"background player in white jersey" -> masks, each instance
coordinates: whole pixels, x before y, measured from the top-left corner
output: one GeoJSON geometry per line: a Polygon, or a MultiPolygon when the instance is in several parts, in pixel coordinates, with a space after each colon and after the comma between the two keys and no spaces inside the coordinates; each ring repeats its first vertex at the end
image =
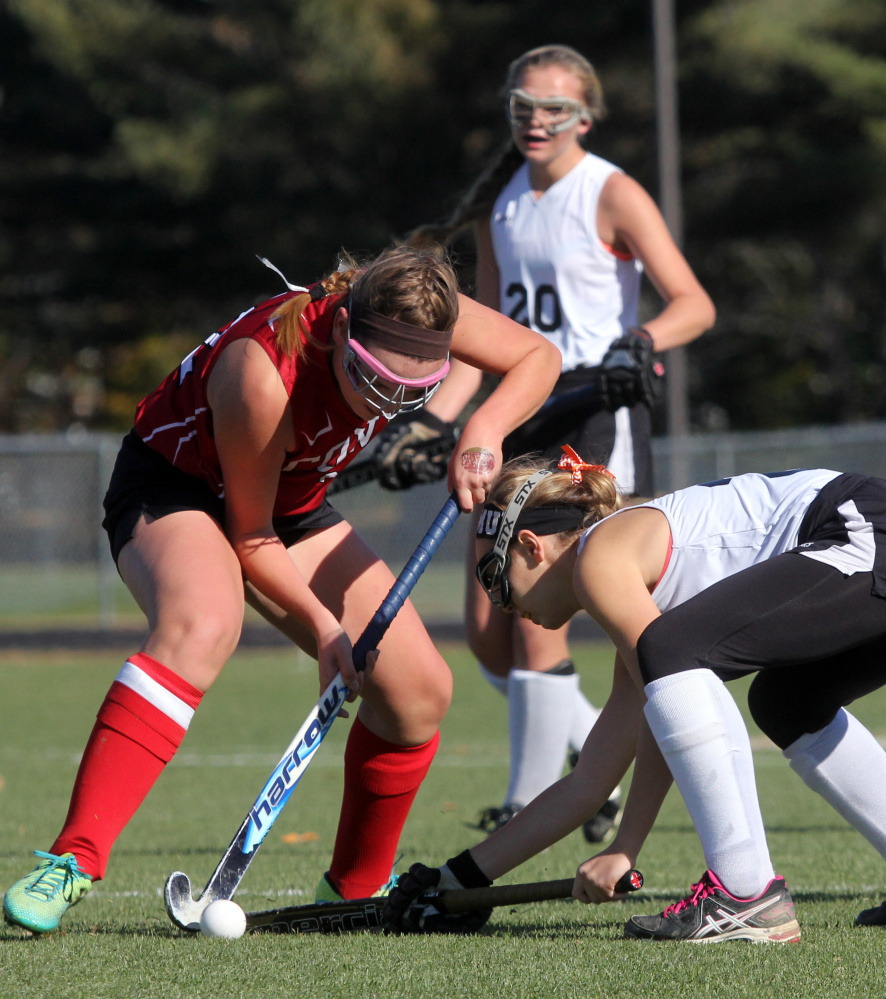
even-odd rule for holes
{"type": "MultiPolygon", "coordinates": [[[[446,225],[418,230],[416,236],[443,239],[469,223],[476,223],[478,251],[477,299],[545,335],[561,351],[562,371],[554,395],[586,387],[596,395],[570,409],[530,420],[505,441],[505,458],[537,451],[550,458],[564,442],[610,466],[624,495],[652,496],[650,408],[661,380],[652,354],[691,342],[714,323],[715,309],[670,235],[651,196],[617,167],[584,149],[581,143],[604,113],[602,90],[594,69],[585,58],[568,46],[552,45],[529,51],[510,64],[505,90],[512,139],[502,157],[482,176],[446,225]],[[665,303],[660,313],[638,327],[638,303],[644,270],[665,303]]],[[[512,767],[502,807],[487,809],[480,823],[492,831],[560,776],[569,750],[580,748],[598,713],[581,693],[568,646],[568,624],[549,632],[492,608],[474,581],[472,555],[469,551],[466,617],[469,643],[491,685],[508,696],[512,767]]],[[[456,365],[427,410],[383,432],[378,452],[384,485],[401,489],[434,470],[426,461],[414,461],[416,444],[445,431],[479,387],[480,377],[466,366],[456,365]]],[[[616,798],[584,830],[589,841],[603,841],[610,832],[619,809],[616,798]]]]}
{"type": "MultiPolygon", "coordinates": [[[[581,608],[605,628],[617,648],[612,691],[572,773],[547,790],[502,829],[438,870],[415,864],[392,903],[389,918],[403,929],[421,929],[421,922],[401,914],[416,885],[488,884],[575,828],[605,800],[637,756],[623,822],[609,848],[579,866],[573,894],[585,903],[609,901],[619,877],[634,866],[673,776],[696,826],[708,868],[688,898],[655,916],[633,916],[625,926],[626,936],[638,939],[795,941],[800,934],[790,893],[771,865],[757,797],[748,732],[724,681],[757,671],[748,696],[751,714],[807,785],[823,797],[886,858],[886,752],[844,705],[886,684],[886,480],[821,469],[745,475],[699,485],[612,514],[620,502],[606,471],[566,454],[558,472],[531,460],[507,464],[490,493],[477,544],[478,575],[490,599],[548,628],[556,628],[581,608]],[[521,491],[523,506],[508,506],[521,491]]],[[[886,923],[886,903],[859,916],[859,923],[886,923]]]]}

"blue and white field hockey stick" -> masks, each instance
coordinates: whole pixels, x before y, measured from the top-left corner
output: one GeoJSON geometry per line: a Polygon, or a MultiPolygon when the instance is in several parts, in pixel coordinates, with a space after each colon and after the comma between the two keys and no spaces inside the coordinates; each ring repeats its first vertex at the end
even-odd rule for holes
{"type": "MultiPolygon", "coordinates": [[[[260,845],[285,805],[345,702],[349,691],[339,673],[328,686],[288,747],[253,805],[199,897],[192,898],[190,878],[181,871],[173,872],[166,881],[164,897],[167,912],[172,921],[182,929],[199,931],[202,911],[213,901],[232,897],[260,845]]],[[[357,671],[365,668],[367,655],[376,648],[429,562],[458,518],[459,508],[454,493],[448,499],[353,648],[353,660],[357,671]]]]}

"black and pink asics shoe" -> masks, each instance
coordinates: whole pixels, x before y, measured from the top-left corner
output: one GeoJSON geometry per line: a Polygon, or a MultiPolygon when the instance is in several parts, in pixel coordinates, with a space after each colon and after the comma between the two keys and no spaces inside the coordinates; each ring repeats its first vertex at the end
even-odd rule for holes
{"type": "Polygon", "coordinates": [[[698,943],[713,943],[740,939],[760,943],[799,943],[800,933],[792,898],[782,877],[774,877],[760,895],[745,899],[736,897],[727,891],[713,872],[708,869],[697,884],[692,886],[688,897],[666,908],[659,916],[632,916],[625,926],[625,937],[634,939],[688,941],[698,943]]]}

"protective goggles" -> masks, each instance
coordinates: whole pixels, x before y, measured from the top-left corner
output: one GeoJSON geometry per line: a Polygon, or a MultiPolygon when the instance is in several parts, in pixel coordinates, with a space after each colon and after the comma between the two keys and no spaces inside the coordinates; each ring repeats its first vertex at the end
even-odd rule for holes
{"type": "Polygon", "coordinates": [[[538,122],[547,134],[552,136],[564,132],[582,121],[590,121],[591,115],[587,106],[570,98],[560,97],[537,99],[520,89],[513,89],[508,92],[507,117],[514,128],[528,128],[534,120],[538,122]]]}
{"type": "Polygon", "coordinates": [[[501,609],[507,609],[511,603],[511,592],[507,574],[510,563],[508,549],[513,536],[517,520],[527,499],[536,486],[554,471],[543,469],[532,474],[515,493],[504,512],[488,508],[484,510],[477,532],[479,537],[488,537],[495,530],[495,541],[492,549],[479,560],[476,571],[477,579],[493,605],[501,609]]]}
{"type": "Polygon", "coordinates": [[[391,371],[359,342],[351,338],[349,314],[347,337],[344,347],[343,360],[344,368],[351,385],[368,403],[388,420],[401,413],[412,412],[423,407],[434,394],[449,371],[450,365],[448,358],[440,368],[425,377],[417,379],[406,379],[391,371]]]}

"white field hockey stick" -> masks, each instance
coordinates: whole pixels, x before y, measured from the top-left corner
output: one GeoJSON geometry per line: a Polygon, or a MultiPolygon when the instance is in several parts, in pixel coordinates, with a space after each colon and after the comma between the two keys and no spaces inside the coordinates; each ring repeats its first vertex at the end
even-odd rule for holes
{"type": "MultiPolygon", "coordinates": [[[[170,919],[183,930],[199,931],[202,911],[213,901],[232,897],[260,845],[285,805],[346,700],[349,692],[339,673],[328,686],[288,747],[248,813],[201,894],[194,900],[188,875],[178,870],[171,874],[165,884],[165,906],[170,919]]],[[[448,499],[353,648],[354,665],[359,671],[365,668],[367,654],[376,648],[437,549],[457,519],[460,512],[454,493],[448,499]]]]}
{"type": "MultiPolygon", "coordinates": [[[[294,933],[338,933],[379,928],[383,926],[382,913],[387,900],[383,896],[331,903],[319,903],[247,913],[247,932],[294,933]]],[[[533,883],[450,890],[423,896],[415,901],[414,906],[420,909],[431,904],[449,916],[495,907],[571,898],[574,878],[559,880],[533,883]]],[[[614,890],[619,893],[638,891],[643,885],[643,876],[638,870],[630,870],[617,883],[614,890]]]]}

